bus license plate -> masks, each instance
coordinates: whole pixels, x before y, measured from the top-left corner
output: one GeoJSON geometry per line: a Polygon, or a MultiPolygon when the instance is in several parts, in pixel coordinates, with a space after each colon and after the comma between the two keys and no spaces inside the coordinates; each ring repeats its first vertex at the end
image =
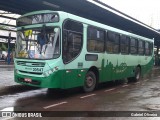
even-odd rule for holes
{"type": "Polygon", "coordinates": [[[24,81],[27,82],[32,82],[32,79],[28,78],[25,78],[24,81]]]}

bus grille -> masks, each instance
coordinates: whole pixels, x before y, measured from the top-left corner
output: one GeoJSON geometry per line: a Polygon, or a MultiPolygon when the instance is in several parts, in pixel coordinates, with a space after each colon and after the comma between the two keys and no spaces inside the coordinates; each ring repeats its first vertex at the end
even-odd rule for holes
{"type": "Polygon", "coordinates": [[[44,67],[45,66],[45,62],[31,62],[21,61],[17,61],[17,65],[23,66],[34,67],[44,67]]]}
{"type": "Polygon", "coordinates": [[[35,72],[31,72],[19,70],[19,72],[23,73],[32,74],[38,75],[42,75],[42,72],[39,73],[35,72]]]}

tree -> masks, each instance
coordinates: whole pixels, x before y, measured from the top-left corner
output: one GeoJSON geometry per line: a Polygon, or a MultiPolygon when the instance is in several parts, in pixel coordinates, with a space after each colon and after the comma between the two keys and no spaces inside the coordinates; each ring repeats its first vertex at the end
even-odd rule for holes
{"type": "Polygon", "coordinates": [[[1,50],[3,51],[7,51],[7,48],[5,44],[3,42],[2,45],[1,50]]]}
{"type": "MultiPolygon", "coordinates": [[[[8,26],[4,25],[0,25],[0,30],[3,29],[1,30],[5,29],[9,30],[10,28],[8,26]]],[[[5,24],[7,22],[5,21],[1,22],[5,24]]]]}

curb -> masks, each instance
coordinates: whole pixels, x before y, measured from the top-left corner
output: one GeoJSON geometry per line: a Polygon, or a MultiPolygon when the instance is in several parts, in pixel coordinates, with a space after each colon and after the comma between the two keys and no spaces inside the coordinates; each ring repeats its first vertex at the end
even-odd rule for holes
{"type": "Polygon", "coordinates": [[[14,65],[0,65],[0,68],[14,68],[14,65]]]}
{"type": "Polygon", "coordinates": [[[11,94],[24,92],[30,90],[35,90],[40,88],[28,86],[22,85],[13,85],[11,86],[7,86],[0,88],[0,96],[11,94]]]}

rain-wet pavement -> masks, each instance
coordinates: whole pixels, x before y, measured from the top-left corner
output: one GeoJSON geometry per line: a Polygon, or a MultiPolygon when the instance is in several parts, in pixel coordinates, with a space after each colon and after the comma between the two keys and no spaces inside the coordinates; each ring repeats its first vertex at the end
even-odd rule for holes
{"type": "Polygon", "coordinates": [[[14,71],[14,66],[12,65],[0,65],[0,96],[4,95],[11,94],[19,92],[22,92],[33,89],[38,89],[33,87],[21,85],[16,83],[15,81],[14,83],[14,73],[13,69],[14,71]]]}
{"type": "MultiPolygon", "coordinates": [[[[47,89],[32,89],[23,91],[23,87],[15,92],[8,94],[0,96],[0,111],[6,108],[13,107],[15,111],[46,111],[48,116],[54,116],[54,112],[51,113],[47,111],[72,111],[73,112],[63,112],[57,113],[67,117],[55,117],[54,120],[58,119],[67,120],[77,119],[79,120],[84,119],[88,120],[89,119],[98,120],[96,119],[117,120],[160,120],[160,74],[159,68],[154,68],[152,72],[146,76],[139,82],[133,83],[135,82],[130,82],[127,84],[123,84],[123,82],[110,82],[103,84],[101,84],[99,88],[93,92],[89,93],[83,93],[80,88],[73,89],[62,91],[56,91],[51,94],[47,93],[47,89]],[[159,117],[130,117],[126,115],[136,112],[140,112],[140,110],[143,113],[154,112],[154,110],[156,115],[157,113],[159,117]],[[109,117],[102,117],[104,116],[111,116],[109,117]],[[83,112],[81,113],[77,111],[83,112]],[[65,115],[68,114],[68,118],[67,115],[65,115]],[[118,117],[115,116],[118,115],[118,117]]],[[[54,119],[49,117],[45,117],[45,119],[54,119]]],[[[16,120],[21,118],[10,118],[16,120]]]]}

